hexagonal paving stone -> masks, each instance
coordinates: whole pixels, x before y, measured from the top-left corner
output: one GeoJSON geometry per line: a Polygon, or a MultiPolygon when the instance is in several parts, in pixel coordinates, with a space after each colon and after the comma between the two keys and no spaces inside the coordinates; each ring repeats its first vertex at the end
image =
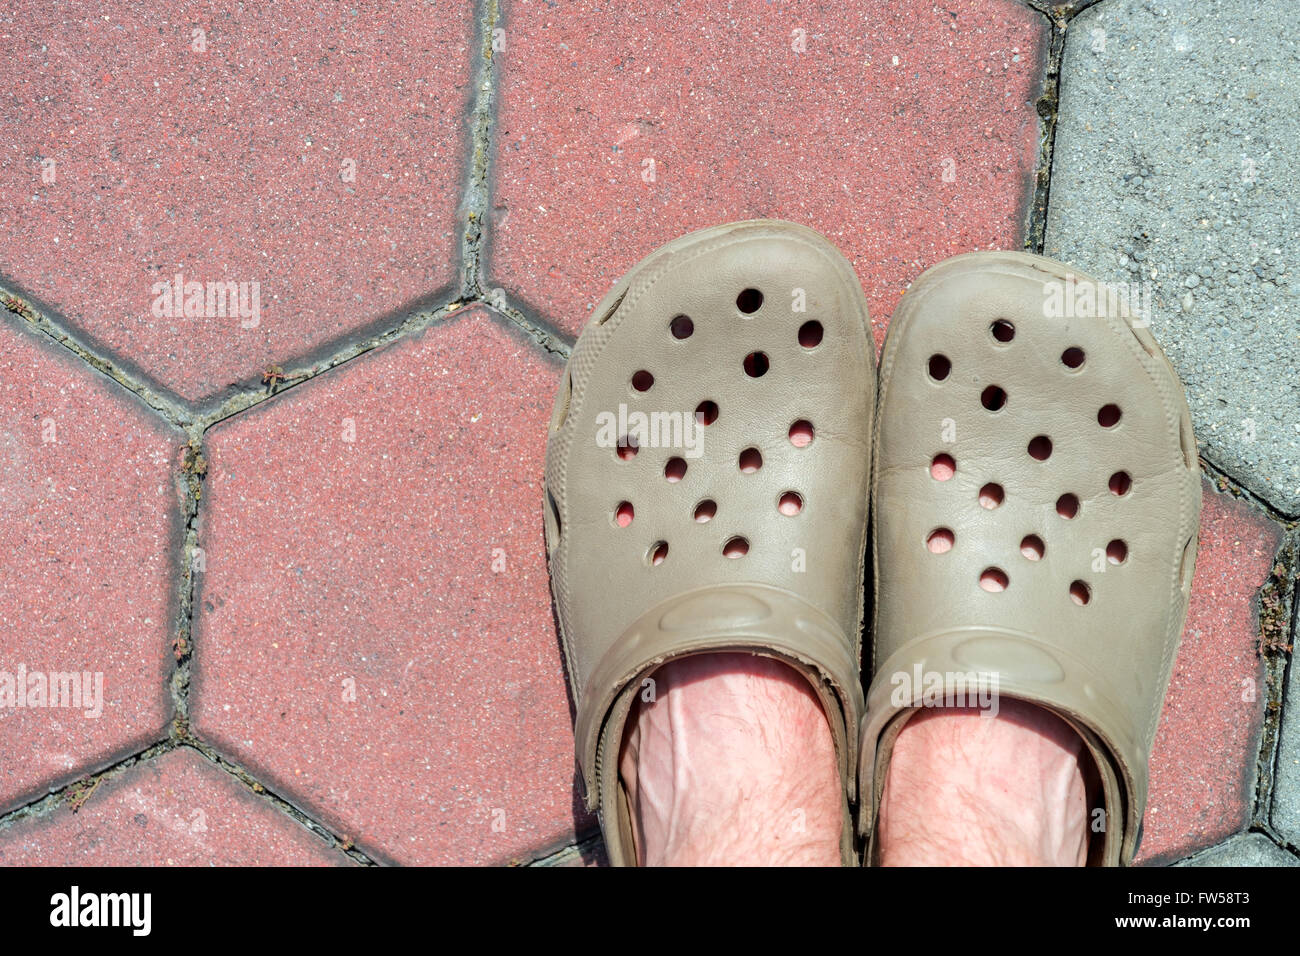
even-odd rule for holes
{"type": "Polygon", "coordinates": [[[472,5],[446,0],[355,8],[304,1],[180,11],[142,0],[129,0],[107,12],[20,1],[0,16],[0,125],[8,131],[0,150],[0,229],[13,240],[0,247],[0,273],[66,317],[84,334],[188,400],[208,398],[237,382],[255,380],[268,364],[315,352],[454,282],[459,241],[455,212],[464,177],[475,13],[472,5]],[[209,314],[168,315],[160,286],[178,276],[189,283],[213,284],[209,314]],[[244,283],[241,316],[222,309],[215,283],[244,283]]]}
{"type": "Polygon", "coordinates": [[[543,859],[537,861],[534,865],[546,867],[577,868],[606,867],[610,866],[603,842],[599,837],[591,842],[569,846],[543,859]]]}
{"type": "Polygon", "coordinates": [[[1300,866],[1300,859],[1282,849],[1261,833],[1239,834],[1176,865],[1188,867],[1238,867],[1242,866],[1295,867],[1300,866]]]}
{"type": "Polygon", "coordinates": [[[152,866],[347,865],[350,860],[317,836],[192,750],[184,747],[131,767],[115,777],[100,782],[74,814],[66,803],[43,815],[20,820],[0,832],[0,866],[152,866]]]}
{"type": "Polygon", "coordinates": [[[1158,3],[1103,3],[1086,10],[1071,22],[1067,35],[1045,250],[1124,288],[1149,311],[1155,332],[1184,379],[1198,437],[1219,465],[1282,511],[1300,514],[1300,338],[1294,317],[1300,309],[1300,235],[1294,220],[1300,197],[1294,172],[1300,160],[1295,104],[1300,96],[1300,47],[1291,6],[1244,0],[1162,0],[1158,3]]]}
{"type": "Polygon", "coordinates": [[[174,477],[185,437],[159,419],[135,397],[5,311],[0,316],[0,545],[5,558],[0,571],[0,813],[161,739],[173,711],[166,685],[171,666],[175,579],[183,523],[180,493],[174,477]]]}
{"type": "MultiPolygon", "coordinates": [[[[1282,717],[1282,724],[1277,753],[1271,820],[1273,827],[1293,846],[1300,846],[1300,669],[1293,660],[1290,666],[1282,717]]],[[[1293,631],[1290,640],[1296,640],[1293,631]]]]}
{"type": "Polygon", "coordinates": [[[904,288],[927,266],[957,252],[994,246],[1019,247],[1032,185],[1039,126],[1034,104],[1040,91],[1047,19],[1012,0],[977,0],[947,7],[917,0],[858,0],[849,4],[737,2],[724,5],[694,4],[675,9],[669,19],[649,8],[582,1],[560,5],[522,2],[506,8],[494,172],[489,281],[519,293],[525,303],[574,334],[618,277],[653,248],[691,229],[736,219],[771,217],[796,220],[823,232],[851,258],[866,288],[878,336],[904,288]]]}
{"type": "Polygon", "coordinates": [[[1256,593],[1268,578],[1281,540],[1281,528],[1243,501],[1217,493],[1205,482],[1199,548],[1187,622],[1156,738],[1140,862],[1171,862],[1246,828],[1250,820],[1265,693],[1255,603],[1256,593]]]}
{"type": "Polygon", "coordinates": [[[593,821],[578,813],[568,700],[551,610],[543,546],[540,486],[546,429],[560,365],[478,306],[467,314],[324,374],[222,424],[210,432],[210,466],[200,532],[208,563],[196,597],[194,725],[200,735],[375,858],[406,863],[503,862],[558,848],[593,821]]]}

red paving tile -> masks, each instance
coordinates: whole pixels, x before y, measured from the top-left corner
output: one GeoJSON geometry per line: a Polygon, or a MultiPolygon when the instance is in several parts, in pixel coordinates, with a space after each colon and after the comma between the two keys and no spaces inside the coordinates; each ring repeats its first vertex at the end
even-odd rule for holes
{"type": "Polygon", "coordinates": [[[73,325],[186,399],[201,400],[276,363],[317,349],[453,282],[459,242],[454,213],[464,179],[474,6],[454,0],[394,3],[364,9],[294,0],[269,6],[196,4],[180,10],[146,0],[77,8],[20,0],[0,14],[0,127],[0,230],[11,240],[0,246],[0,273],[67,317],[73,325]],[[180,273],[186,281],[259,283],[258,324],[238,318],[155,317],[153,285],[180,273]],[[344,182],[345,161],[355,161],[355,179],[344,182]],[[195,29],[203,29],[204,52],[195,51],[195,29]]]}
{"type": "Polygon", "coordinates": [[[237,781],[193,751],[183,748],[134,766],[112,779],[101,782],[75,814],[66,803],[44,816],[25,819],[0,832],[0,866],[134,866],[347,865],[348,858],[269,803],[253,795],[237,781]]]}
{"type": "Polygon", "coordinates": [[[903,289],[926,267],[954,253],[995,246],[1019,247],[1039,137],[1036,109],[1046,39],[1045,18],[1015,0],[966,0],[940,5],[902,0],[781,4],[752,0],[675,9],[669,21],[653,9],[582,1],[575,3],[520,2],[507,7],[494,173],[489,282],[507,288],[566,331],[576,334],[594,306],[625,270],[655,247],[689,230],[729,220],[762,217],[790,218],[825,233],[853,261],[867,291],[878,338],[903,289]]]}
{"type": "Polygon", "coordinates": [[[1281,539],[1281,528],[1244,502],[1214,491],[1206,482],[1198,554],[1187,624],[1158,731],[1151,766],[1151,783],[1140,862],[1169,862],[1245,828],[1250,818],[1264,696],[1264,673],[1257,651],[1259,635],[1254,596],[1267,579],[1281,539]]]}
{"type": "Polygon", "coordinates": [[[21,327],[23,322],[2,312],[0,333],[0,551],[5,555],[0,572],[0,813],[161,739],[173,711],[166,683],[171,667],[174,577],[182,524],[180,498],[174,475],[184,437],[156,418],[136,398],[59,347],[21,327]],[[79,679],[66,685],[53,675],[75,673],[79,679]],[[80,707],[69,706],[84,691],[80,707]]]}
{"type": "Polygon", "coordinates": [[[546,427],[560,366],[474,306],[467,314],[306,383],[212,430],[200,537],[208,558],[196,601],[194,729],[276,790],[377,858],[404,863],[467,863],[511,860],[572,840],[574,829],[574,756],[566,690],[550,607],[539,504],[546,427]]]}

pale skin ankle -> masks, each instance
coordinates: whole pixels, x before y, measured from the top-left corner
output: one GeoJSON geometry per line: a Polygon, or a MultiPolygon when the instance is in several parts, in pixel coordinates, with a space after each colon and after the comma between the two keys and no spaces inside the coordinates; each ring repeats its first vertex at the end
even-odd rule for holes
{"type": "Polygon", "coordinates": [[[639,861],[643,865],[840,865],[843,795],[830,728],[821,706],[807,680],[786,664],[767,658],[744,654],[708,654],[671,661],[654,672],[654,702],[639,702],[629,719],[620,760],[620,772],[629,797],[639,861]]]}
{"type": "Polygon", "coordinates": [[[891,758],[878,821],[879,852],[881,865],[1025,865],[1078,866],[1086,863],[1088,850],[1088,798],[1086,775],[1090,760],[1080,737],[1058,716],[1020,700],[1002,699],[996,717],[983,716],[977,708],[926,708],[913,715],[898,735],[891,758]]]}

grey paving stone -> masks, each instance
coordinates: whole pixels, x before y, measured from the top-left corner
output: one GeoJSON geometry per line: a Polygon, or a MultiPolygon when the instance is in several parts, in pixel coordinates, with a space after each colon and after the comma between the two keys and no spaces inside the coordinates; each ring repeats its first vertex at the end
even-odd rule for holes
{"type": "Polygon", "coordinates": [[[1274,867],[1300,867],[1300,859],[1280,848],[1261,833],[1250,833],[1237,835],[1186,860],[1179,862],[1176,866],[1207,867],[1263,866],[1274,867]]]}
{"type": "Polygon", "coordinates": [[[1283,710],[1283,721],[1279,740],[1271,816],[1272,825],[1292,846],[1300,846],[1300,668],[1292,662],[1283,710]]]}
{"type": "Polygon", "coordinates": [[[1300,513],[1300,179],[1300,53],[1295,4],[1237,0],[1107,0],[1075,17],[1067,29],[1045,251],[1138,295],[1151,295],[1151,327],[1185,381],[1201,451],[1282,511],[1300,513]]]}
{"type": "Polygon", "coordinates": [[[585,841],[568,846],[557,852],[536,861],[531,865],[541,867],[573,868],[594,867],[608,867],[609,864],[603,841],[599,836],[585,841]]]}

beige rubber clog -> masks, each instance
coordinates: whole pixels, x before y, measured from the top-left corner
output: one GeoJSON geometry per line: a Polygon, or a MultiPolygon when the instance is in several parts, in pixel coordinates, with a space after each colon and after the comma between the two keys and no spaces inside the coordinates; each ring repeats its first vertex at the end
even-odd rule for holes
{"type": "Polygon", "coordinates": [[[629,709],[655,669],[668,659],[707,652],[743,651],[784,660],[810,680],[831,724],[845,790],[844,860],[856,862],[849,805],[855,785],[857,733],[862,709],[859,656],[875,362],[866,302],[851,266],[831,244],[810,229],[779,221],[751,221],[694,232],[654,252],[618,283],[592,315],[566,367],[548,435],[544,509],[551,582],[576,713],[576,740],[588,807],[599,811],[609,857],[616,864],[636,863],[627,798],[618,775],[618,756],[629,709]]]}
{"type": "Polygon", "coordinates": [[[881,361],[872,486],[875,605],[872,678],[861,744],[862,832],[873,829],[894,739],[919,702],[916,674],[948,696],[980,690],[1034,702],[1060,715],[1081,734],[1098,767],[1105,799],[1104,839],[1094,840],[1094,863],[1129,863],[1137,849],[1148,786],[1148,760],[1185,617],[1196,552],[1201,493],[1196,446],[1182,387],[1172,367],[1123,295],[1057,262],[1028,254],[999,252],[961,255],[929,269],[906,293],[894,314],[881,361]],[[985,590],[981,578],[1006,585],[1002,591],[985,590]],[[952,547],[931,549],[931,536],[952,547]]]}

